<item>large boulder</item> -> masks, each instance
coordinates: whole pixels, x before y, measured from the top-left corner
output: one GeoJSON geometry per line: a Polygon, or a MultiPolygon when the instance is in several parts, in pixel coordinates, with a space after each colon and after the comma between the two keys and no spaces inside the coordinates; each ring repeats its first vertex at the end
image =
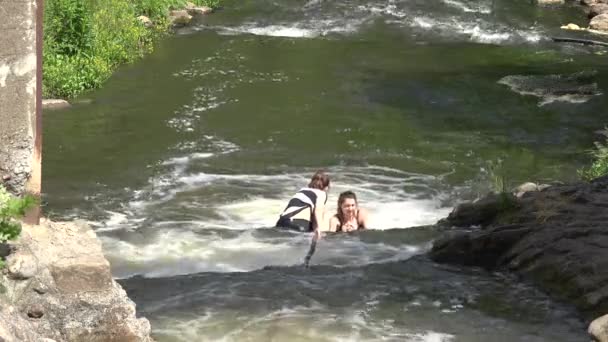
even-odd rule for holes
{"type": "Polygon", "coordinates": [[[488,205],[478,206],[471,204],[467,206],[466,216],[451,214],[445,221],[461,224],[477,222],[481,217],[485,221],[481,228],[451,231],[435,241],[429,255],[434,261],[480,266],[492,269],[501,269],[513,271],[534,282],[547,291],[561,298],[569,300],[591,319],[608,312],[608,262],[608,232],[606,224],[608,220],[608,176],[587,183],[552,186],[540,192],[529,192],[517,201],[517,205],[510,208],[508,216],[488,210],[488,205]]]}
{"type": "Polygon", "coordinates": [[[592,339],[597,342],[608,342],[608,314],[600,317],[596,319],[589,325],[588,332],[592,339]]]}
{"type": "Polygon", "coordinates": [[[590,29],[601,31],[608,31],[608,13],[604,13],[596,16],[591,19],[589,26],[590,29]]]}
{"type": "Polygon", "coordinates": [[[0,284],[5,284],[5,293],[0,294],[0,307],[7,307],[11,310],[10,318],[0,325],[0,336],[8,341],[39,341],[44,338],[60,341],[130,341],[151,341],[149,322],[144,318],[137,318],[135,314],[135,305],[127,296],[124,290],[112,278],[108,261],[104,257],[99,240],[89,226],[85,222],[59,223],[43,220],[39,226],[24,226],[21,237],[14,246],[14,252],[7,257],[7,273],[0,278],[0,284]],[[10,339],[17,334],[22,334],[16,339],[10,339]],[[1,335],[6,330],[7,339],[1,335]]]}

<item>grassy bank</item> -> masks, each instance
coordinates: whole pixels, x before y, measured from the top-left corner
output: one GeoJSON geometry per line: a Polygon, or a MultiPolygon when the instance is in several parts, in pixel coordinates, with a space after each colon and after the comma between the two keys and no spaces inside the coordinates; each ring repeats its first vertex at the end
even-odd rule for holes
{"type": "MultiPolygon", "coordinates": [[[[112,73],[121,64],[132,62],[152,50],[154,41],[169,30],[167,16],[169,9],[184,8],[187,0],[46,0],[45,4],[44,19],[43,94],[45,98],[57,97],[62,98],[73,97],[87,90],[99,87],[112,73]],[[154,23],[153,27],[147,28],[137,17],[141,15],[148,16],[154,23]]],[[[194,4],[217,7],[220,0],[190,0],[194,4]]]]}

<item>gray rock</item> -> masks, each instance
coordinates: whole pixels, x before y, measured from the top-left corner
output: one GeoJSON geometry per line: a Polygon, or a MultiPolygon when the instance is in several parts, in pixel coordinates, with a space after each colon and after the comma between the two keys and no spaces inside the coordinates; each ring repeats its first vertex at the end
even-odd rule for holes
{"type": "Polygon", "coordinates": [[[588,327],[588,332],[594,341],[599,342],[608,342],[608,314],[595,319],[588,327]]]}
{"type": "Polygon", "coordinates": [[[184,26],[189,24],[192,18],[192,16],[185,10],[172,10],[169,15],[169,19],[173,26],[184,26]]]}
{"type": "Polygon", "coordinates": [[[29,252],[24,250],[18,250],[18,251],[8,256],[6,261],[8,273],[10,277],[14,279],[23,280],[28,279],[32,277],[37,273],[38,269],[38,262],[36,258],[29,252]]]}
{"type": "Polygon", "coordinates": [[[486,267],[490,269],[501,269],[515,272],[558,298],[570,301],[587,317],[596,317],[608,312],[608,266],[608,231],[605,226],[608,221],[608,176],[586,183],[563,185],[554,185],[539,192],[530,192],[517,201],[517,206],[511,208],[507,221],[502,214],[488,215],[488,205],[478,206],[473,203],[467,205],[466,215],[459,215],[445,220],[457,219],[461,222],[471,222],[470,218],[493,218],[485,223],[483,229],[448,233],[435,241],[429,255],[434,261],[486,267]]]}

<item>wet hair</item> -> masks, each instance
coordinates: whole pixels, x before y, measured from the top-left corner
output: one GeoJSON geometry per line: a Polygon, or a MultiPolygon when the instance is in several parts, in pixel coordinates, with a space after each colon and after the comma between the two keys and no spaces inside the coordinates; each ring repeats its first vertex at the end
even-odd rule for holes
{"type": "Polygon", "coordinates": [[[329,186],[330,184],[330,180],[329,175],[327,175],[324,171],[320,170],[313,175],[308,185],[309,188],[317,189],[322,190],[329,186]]]}
{"type": "Polygon", "coordinates": [[[341,206],[347,198],[348,199],[354,199],[354,200],[357,205],[357,198],[355,193],[351,191],[346,191],[341,193],[340,194],[338,200],[337,212],[336,216],[337,216],[340,222],[340,224],[343,224],[344,220],[343,214],[342,211],[341,206]]]}

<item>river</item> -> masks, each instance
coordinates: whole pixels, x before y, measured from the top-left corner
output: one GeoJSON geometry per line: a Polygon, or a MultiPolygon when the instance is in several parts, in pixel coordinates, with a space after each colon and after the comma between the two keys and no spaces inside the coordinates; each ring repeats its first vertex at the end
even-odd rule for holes
{"type": "Polygon", "coordinates": [[[606,48],[551,43],[550,36],[580,37],[588,34],[560,31],[559,26],[572,21],[584,26],[584,13],[573,4],[542,8],[528,1],[495,0],[283,1],[226,1],[224,8],[161,42],[154,52],[135,64],[124,66],[100,89],[79,97],[69,109],[45,113],[43,174],[45,214],[54,219],[82,218],[90,222],[100,237],[115,275],[137,304],[139,313],[150,318],[157,341],[585,341],[585,327],[574,309],[505,274],[433,264],[424,254],[437,234],[429,225],[446,216],[457,202],[473,199],[505,183],[509,187],[528,181],[549,183],[577,179],[576,170],[590,161],[586,153],[608,120],[605,92],[608,87],[606,48]],[[374,230],[321,239],[308,270],[301,265],[311,236],[271,229],[288,198],[320,167],[332,175],[328,210],[335,211],[338,193],[351,188],[371,213],[374,230]]]}

